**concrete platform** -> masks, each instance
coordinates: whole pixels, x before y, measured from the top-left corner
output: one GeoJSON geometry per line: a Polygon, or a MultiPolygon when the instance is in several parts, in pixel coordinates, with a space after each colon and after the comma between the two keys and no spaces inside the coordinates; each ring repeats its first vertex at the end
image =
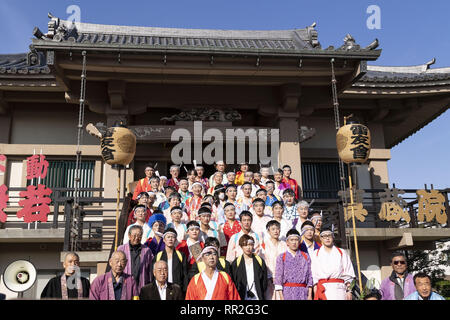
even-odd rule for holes
{"type": "Polygon", "coordinates": [[[64,243],[64,229],[26,229],[21,229],[0,229],[0,242],[5,243],[25,243],[30,242],[53,243],[64,243]]]}

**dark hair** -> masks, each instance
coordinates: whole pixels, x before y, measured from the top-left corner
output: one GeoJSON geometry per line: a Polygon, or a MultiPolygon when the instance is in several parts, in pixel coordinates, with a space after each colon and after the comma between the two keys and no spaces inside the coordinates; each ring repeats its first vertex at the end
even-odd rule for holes
{"type": "Polygon", "coordinates": [[[256,203],[262,203],[264,207],[265,203],[264,200],[260,198],[256,198],[252,201],[252,205],[256,203]]]}
{"type": "Polygon", "coordinates": [[[307,220],[306,221],[302,223],[301,228],[302,229],[306,226],[308,225],[314,228],[315,227],[313,223],[311,221],[307,220]]]}
{"type": "Polygon", "coordinates": [[[246,210],[242,211],[239,215],[239,218],[241,221],[243,216],[247,216],[251,218],[252,222],[253,221],[253,217],[251,212],[246,210]]]}
{"type": "Polygon", "coordinates": [[[369,298],[373,298],[373,297],[377,299],[377,300],[381,300],[382,297],[380,291],[376,289],[372,289],[368,294],[364,296],[364,300],[368,300],[369,298]]]}
{"type": "Polygon", "coordinates": [[[194,174],[194,176],[197,176],[197,173],[195,169],[189,169],[186,174],[186,175],[190,175],[194,174]]]}
{"type": "Polygon", "coordinates": [[[275,186],[275,182],[272,180],[268,180],[267,182],[266,180],[266,185],[269,184],[274,184],[275,186]]]}
{"type": "Polygon", "coordinates": [[[262,189],[258,189],[255,194],[258,194],[260,192],[265,192],[263,193],[267,194],[267,190],[260,188],[262,189]]]}
{"type": "Polygon", "coordinates": [[[199,208],[198,213],[199,217],[202,213],[207,213],[211,214],[212,213],[210,208],[207,207],[207,206],[203,206],[199,208]]]}
{"type": "Polygon", "coordinates": [[[279,228],[281,228],[281,224],[277,221],[276,220],[272,220],[270,221],[266,224],[266,228],[267,230],[272,226],[274,225],[278,227],[279,228]]]}
{"type": "Polygon", "coordinates": [[[292,189],[288,188],[284,190],[283,193],[283,197],[286,193],[287,194],[291,195],[295,197],[295,193],[292,189]]]}
{"type": "Polygon", "coordinates": [[[220,247],[220,243],[218,239],[214,237],[207,237],[205,240],[205,247],[211,246],[212,245],[216,247],[220,247]]]}
{"type": "Polygon", "coordinates": [[[291,229],[287,232],[286,237],[286,238],[290,236],[291,235],[296,235],[300,236],[300,232],[299,234],[298,230],[294,229],[291,229]]]}
{"type": "Polygon", "coordinates": [[[200,227],[199,223],[196,221],[192,220],[188,222],[186,226],[188,228],[191,226],[195,226],[200,227]]]}
{"type": "Polygon", "coordinates": [[[140,192],[138,196],[140,198],[144,196],[148,198],[149,196],[147,192],[143,191],[144,192],[140,192]]]}
{"type": "Polygon", "coordinates": [[[249,235],[245,234],[244,234],[240,237],[239,242],[239,246],[244,247],[242,246],[246,246],[249,240],[255,241],[254,238],[249,235]]]}
{"type": "Polygon", "coordinates": [[[405,254],[399,251],[396,251],[392,253],[391,255],[391,259],[390,260],[392,264],[392,262],[395,257],[399,257],[400,256],[404,258],[406,262],[406,258],[405,254]]]}
{"type": "Polygon", "coordinates": [[[292,171],[291,167],[289,165],[285,165],[281,168],[284,170],[286,168],[290,169],[292,171]]]}
{"type": "Polygon", "coordinates": [[[419,278],[428,278],[430,281],[431,283],[431,277],[427,274],[423,272],[418,272],[420,273],[415,274],[413,278],[414,284],[416,284],[416,279],[419,278]]]}
{"type": "Polygon", "coordinates": [[[177,231],[173,228],[167,228],[164,232],[164,233],[171,232],[175,233],[176,236],[178,236],[177,231]]]}
{"type": "Polygon", "coordinates": [[[277,200],[278,201],[273,202],[272,204],[272,208],[276,205],[278,205],[282,207],[283,209],[284,207],[284,206],[282,202],[277,200]]]}
{"type": "Polygon", "coordinates": [[[177,192],[178,191],[174,188],[176,187],[171,186],[167,186],[165,189],[165,191],[172,190],[173,192],[177,192]]]}

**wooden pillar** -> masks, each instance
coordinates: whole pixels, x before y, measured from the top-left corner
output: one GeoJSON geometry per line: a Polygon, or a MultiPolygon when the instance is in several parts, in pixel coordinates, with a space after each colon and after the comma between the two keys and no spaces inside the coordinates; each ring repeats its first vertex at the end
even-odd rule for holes
{"type": "Polygon", "coordinates": [[[291,177],[297,180],[298,184],[302,189],[301,162],[300,147],[298,127],[298,114],[284,114],[279,117],[280,139],[280,143],[279,156],[278,160],[280,169],[284,165],[289,165],[292,169],[292,173],[291,177]]]}

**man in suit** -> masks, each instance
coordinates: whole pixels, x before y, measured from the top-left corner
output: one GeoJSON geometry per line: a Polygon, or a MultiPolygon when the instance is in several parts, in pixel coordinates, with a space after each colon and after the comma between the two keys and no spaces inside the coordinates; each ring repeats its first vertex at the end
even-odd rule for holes
{"type": "Polygon", "coordinates": [[[171,283],[167,282],[168,276],[168,267],[167,262],[163,260],[158,260],[155,264],[153,268],[153,273],[155,281],[152,282],[141,289],[139,298],[142,300],[184,300],[184,296],[180,287],[176,284],[171,283]]]}

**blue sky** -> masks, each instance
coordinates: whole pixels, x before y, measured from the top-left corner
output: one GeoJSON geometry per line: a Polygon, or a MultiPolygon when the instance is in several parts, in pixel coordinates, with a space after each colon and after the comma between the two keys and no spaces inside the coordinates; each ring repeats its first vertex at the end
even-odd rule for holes
{"type": "MultiPolygon", "coordinates": [[[[45,0],[37,1],[24,0],[18,1],[0,0],[0,53],[11,53],[26,52],[31,41],[33,27],[37,26],[45,33],[47,29],[47,11],[63,19],[69,16],[66,12],[67,7],[75,4],[81,8],[81,22],[107,24],[166,27],[228,29],[249,29],[258,30],[303,28],[316,22],[322,47],[340,46],[346,34],[350,33],[360,45],[366,46],[376,38],[380,39],[380,47],[383,51],[380,58],[370,64],[379,65],[415,65],[425,63],[434,57],[438,60],[432,67],[450,67],[450,23],[448,17],[450,10],[450,0],[417,1],[407,0],[384,1],[348,0],[343,1],[329,0],[304,1],[300,0],[238,0],[219,1],[215,0],[113,1],[81,1],[45,0]],[[369,30],[365,24],[369,16],[366,11],[370,5],[378,5],[381,13],[381,29],[369,30]]],[[[392,149],[392,160],[388,162],[390,181],[403,188],[422,188],[424,183],[433,184],[436,189],[450,187],[450,109],[423,129],[392,149]]]]}

